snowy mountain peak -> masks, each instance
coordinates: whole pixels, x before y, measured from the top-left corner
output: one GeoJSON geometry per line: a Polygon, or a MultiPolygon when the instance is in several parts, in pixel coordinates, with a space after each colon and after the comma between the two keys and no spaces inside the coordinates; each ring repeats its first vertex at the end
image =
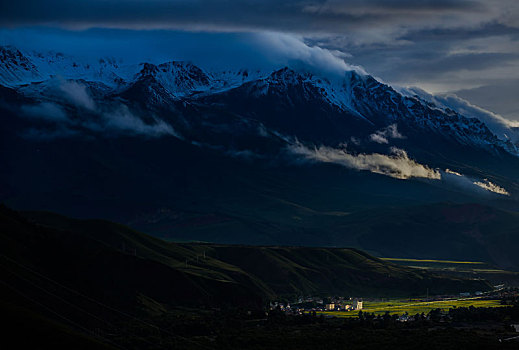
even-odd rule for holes
{"type": "Polygon", "coordinates": [[[34,79],[38,79],[40,76],[37,67],[19,50],[11,46],[0,46],[0,83],[7,86],[11,86],[24,81],[34,79]]]}
{"type": "Polygon", "coordinates": [[[157,66],[153,64],[149,63],[143,63],[139,65],[142,66],[142,67],[138,74],[139,77],[144,77],[153,76],[159,72],[159,70],[157,66]]]}
{"type": "Polygon", "coordinates": [[[192,64],[187,62],[172,61],[156,65],[149,63],[144,63],[140,64],[141,68],[134,78],[135,82],[145,79],[150,80],[164,88],[174,99],[184,97],[192,94],[196,92],[206,91],[211,89],[213,84],[212,78],[207,75],[202,69],[192,64]]]}
{"type": "Polygon", "coordinates": [[[264,98],[274,106],[279,103],[289,106],[302,106],[309,103],[326,112],[318,118],[327,118],[326,113],[337,113],[344,118],[353,118],[380,129],[396,123],[407,125],[417,130],[430,131],[464,144],[476,145],[480,147],[499,147],[517,155],[518,131],[502,121],[495,123],[498,117],[489,112],[485,114],[474,106],[465,106],[450,99],[435,97],[427,98],[408,91],[398,91],[368,75],[362,75],[354,71],[345,71],[342,76],[322,76],[314,72],[285,67],[272,71],[241,69],[221,71],[204,69],[189,62],[173,61],[157,64],[147,62],[139,64],[126,64],[116,58],[100,58],[91,60],[69,56],[54,52],[45,53],[23,52],[13,46],[0,47],[0,85],[14,88],[24,95],[41,99],[50,98],[50,91],[56,90],[52,96],[53,100],[57,99],[61,90],[53,87],[61,81],[77,81],[80,86],[89,86],[89,91],[97,98],[113,96],[139,100],[145,104],[172,106],[178,101],[188,102],[191,98],[201,101],[207,96],[214,96],[217,101],[219,94],[237,90],[236,96],[244,101],[250,98],[258,100],[264,98]]]}
{"type": "Polygon", "coordinates": [[[282,68],[275,71],[270,74],[269,79],[269,80],[276,81],[285,81],[293,83],[296,83],[301,81],[305,79],[304,78],[302,74],[286,66],[282,68]]]}
{"type": "Polygon", "coordinates": [[[26,70],[32,70],[37,69],[19,50],[12,46],[0,46],[0,61],[2,64],[9,65],[12,67],[18,66],[26,70]]]}

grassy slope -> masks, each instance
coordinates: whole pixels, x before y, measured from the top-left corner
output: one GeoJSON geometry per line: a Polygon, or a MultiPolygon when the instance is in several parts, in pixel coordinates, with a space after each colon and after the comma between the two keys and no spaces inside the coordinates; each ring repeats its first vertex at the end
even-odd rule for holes
{"type": "MultiPolygon", "coordinates": [[[[197,305],[206,304],[219,305],[232,303],[255,306],[261,306],[263,298],[269,295],[267,290],[258,285],[245,272],[220,262],[218,268],[204,269],[189,267],[185,269],[175,267],[175,256],[186,256],[181,247],[169,247],[165,244],[161,250],[157,240],[150,238],[143,244],[137,245],[138,253],[135,257],[132,252],[119,250],[120,243],[126,240],[127,248],[131,248],[130,243],[145,239],[146,237],[118,225],[104,222],[91,222],[92,226],[85,228],[91,235],[84,232],[37,225],[27,221],[16,213],[3,208],[0,213],[0,235],[2,242],[0,249],[1,254],[13,259],[73,288],[107,301],[125,307],[133,305],[137,295],[142,294],[162,303],[169,304],[197,305]],[[97,233],[107,241],[94,238],[97,233]],[[171,261],[165,261],[166,257],[170,257],[171,261]]],[[[8,265],[7,273],[13,269],[8,265]]]]}
{"type": "Polygon", "coordinates": [[[381,296],[422,294],[427,287],[432,293],[456,292],[467,289],[476,290],[488,288],[483,282],[451,278],[439,277],[429,273],[386,262],[354,249],[283,247],[268,247],[183,243],[168,243],[132,230],[124,226],[101,220],[84,220],[70,219],[59,215],[39,212],[29,212],[23,214],[37,222],[63,230],[71,231],[117,250],[125,249],[128,254],[136,253],[138,258],[158,263],[191,278],[195,277],[204,281],[219,281],[223,284],[236,283],[244,285],[266,298],[289,294],[343,294],[381,296]]]}
{"type": "MultiPolygon", "coordinates": [[[[449,292],[455,292],[460,286],[460,279],[440,277],[436,275],[413,269],[403,269],[398,265],[385,262],[356,249],[336,248],[288,247],[262,247],[211,245],[210,249],[220,259],[238,266],[244,270],[258,277],[280,294],[312,295],[318,291],[327,295],[376,296],[405,295],[419,295],[424,293],[424,288],[431,288],[434,293],[449,292]]],[[[465,285],[469,288],[475,288],[481,281],[472,281],[465,285]]]]}

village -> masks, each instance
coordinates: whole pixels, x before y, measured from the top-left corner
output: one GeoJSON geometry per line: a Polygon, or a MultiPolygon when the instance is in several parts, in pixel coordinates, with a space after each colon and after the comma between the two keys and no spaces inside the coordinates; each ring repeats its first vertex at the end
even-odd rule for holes
{"type": "Polygon", "coordinates": [[[270,303],[270,310],[278,310],[288,315],[302,315],[306,313],[316,313],[328,317],[347,317],[359,315],[359,311],[381,315],[387,312],[397,315],[399,321],[412,321],[417,314],[427,313],[432,310],[438,309],[441,314],[448,312],[449,308],[464,307],[498,307],[506,304],[506,300],[516,300],[519,296],[517,288],[506,288],[500,285],[494,286],[494,290],[486,292],[478,291],[472,293],[468,292],[461,292],[455,295],[443,295],[427,296],[420,298],[398,299],[377,298],[379,299],[355,297],[300,297],[292,302],[284,301],[275,301],[270,303]]]}
{"type": "Polygon", "coordinates": [[[270,310],[279,309],[287,314],[296,315],[300,315],[306,312],[343,311],[358,311],[363,309],[363,302],[361,298],[352,298],[336,297],[328,298],[309,297],[305,298],[300,298],[296,301],[292,303],[274,302],[270,302],[270,310]]]}

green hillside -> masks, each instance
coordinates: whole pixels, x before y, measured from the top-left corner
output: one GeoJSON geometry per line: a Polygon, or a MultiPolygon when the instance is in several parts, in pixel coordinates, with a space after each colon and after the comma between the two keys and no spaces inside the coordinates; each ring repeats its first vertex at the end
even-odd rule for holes
{"type": "MultiPolygon", "coordinates": [[[[123,294],[133,290],[160,302],[172,304],[191,302],[219,304],[226,303],[259,305],[265,300],[288,295],[406,296],[423,294],[428,287],[431,293],[456,293],[460,291],[488,289],[488,285],[481,281],[439,276],[423,271],[401,266],[375,258],[356,249],[285,247],[265,247],[192,243],[168,243],[117,224],[100,220],[77,220],[50,213],[36,212],[21,213],[24,217],[7,209],[3,209],[2,234],[9,244],[2,245],[3,254],[45,269],[64,278],[69,278],[76,271],[83,271],[83,279],[72,281],[87,289],[111,278],[110,273],[120,280],[117,285],[123,294]]],[[[99,284],[98,289],[108,288],[107,284],[99,284]]]]}
{"type": "Polygon", "coordinates": [[[26,277],[24,269],[19,266],[25,266],[65,285],[102,300],[124,307],[133,306],[138,295],[143,295],[161,303],[188,306],[237,304],[246,306],[259,307],[263,305],[263,300],[270,295],[269,291],[240,269],[221,262],[215,261],[210,268],[202,268],[190,265],[186,268],[179,266],[181,260],[190,255],[190,251],[175,245],[161,245],[160,241],[140,234],[115,224],[94,220],[85,226],[85,231],[65,230],[61,228],[39,225],[29,221],[15,212],[3,208],[0,213],[0,230],[2,263],[7,266],[2,271],[6,280],[19,278],[17,274],[11,275],[12,270],[26,277]],[[96,240],[96,235],[105,238],[96,240]],[[126,243],[126,250],[120,245],[126,243]],[[135,255],[134,247],[138,249],[135,255]]]}

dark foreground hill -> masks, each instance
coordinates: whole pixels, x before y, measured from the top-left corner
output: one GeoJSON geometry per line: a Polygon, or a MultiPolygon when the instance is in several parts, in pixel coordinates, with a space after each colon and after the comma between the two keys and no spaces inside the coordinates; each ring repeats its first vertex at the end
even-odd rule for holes
{"type": "Polygon", "coordinates": [[[267,300],[292,295],[395,296],[422,295],[428,287],[431,293],[456,293],[462,291],[486,290],[490,287],[484,281],[459,279],[436,275],[383,261],[355,249],[287,247],[260,247],[229,245],[168,243],[114,223],[98,220],[76,220],[54,214],[35,212],[21,214],[2,207],[0,221],[2,238],[1,253],[8,266],[22,264],[66,285],[111,302],[131,304],[139,294],[166,305],[196,305],[262,307],[267,300]]]}
{"type": "Polygon", "coordinates": [[[234,310],[233,315],[240,310],[258,310],[256,317],[261,318],[266,301],[298,295],[404,296],[421,295],[428,288],[431,293],[456,293],[462,291],[489,290],[489,285],[483,281],[442,276],[386,262],[354,249],[286,247],[262,247],[185,243],[168,243],[117,224],[101,220],[77,220],[50,213],[36,212],[16,212],[0,205],[0,306],[3,317],[8,320],[7,337],[22,347],[42,348],[108,349],[122,344],[131,349],[160,348],[199,349],[197,334],[212,334],[214,329],[223,329],[231,335],[234,326],[227,321],[226,310],[234,310]]]}

